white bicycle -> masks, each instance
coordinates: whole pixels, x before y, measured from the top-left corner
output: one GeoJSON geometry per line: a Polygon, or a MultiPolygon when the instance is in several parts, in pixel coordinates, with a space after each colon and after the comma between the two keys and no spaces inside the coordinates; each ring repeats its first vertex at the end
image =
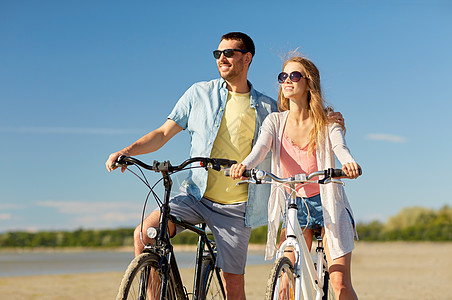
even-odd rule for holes
{"type": "Polygon", "coordinates": [[[346,176],[344,172],[340,169],[330,169],[309,174],[298,174],[293,177],[287,178],[279,178],[270,172],[254,169],[252,170],[246,170],[242,176],[249,177],[249,179],[238,183],[244,183],[261,184],[265,183],[276,184],[281,184],[290,188],[291,193],[288,200],[288,210],[286,216],[286,239],[279,248],[276,254],[276,259],[269,276],[266,292],[266,300],[285,299],[313,299],[318,300],[335,299],[335,295],[329,283],[329,276],[327,263],[320,230],[313,233],[317,240],[316,255],[316,262],[314,262],[303,235],[303,232],[297,218],[296,190],[295,185],[303,185],[315,183],[320,184],[334,183],[344,185],[343,182],[333,178],[346,176]],[[289,252],[293,251],[295,256],[295,265],[290,259],[284,255],[285,251],[289,252]],[[323,179],[313,180],[311,179],[317,176],[323,179]],[[265,179],[271,179],[274,181],[268,181],[265,179]]]}

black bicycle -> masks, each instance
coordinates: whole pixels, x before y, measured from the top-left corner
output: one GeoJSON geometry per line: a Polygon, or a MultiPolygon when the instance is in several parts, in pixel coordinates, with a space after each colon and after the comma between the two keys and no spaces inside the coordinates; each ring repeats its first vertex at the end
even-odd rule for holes
{"type": "MultiPolygon", "coordinates": [[[[145,209],[148,198],[152,194],[159,205],[161,214],[158,228],[148,228],[145,233],[153,242],[144,246],[142,254],[134,258],[126,270],[119,289],[116,300],[179,299],[225,299],[225,291],[222,280],[221,271],[216,265],[216,247],[212,237],[206,233],[206,224],[194,225],[183,222],[170,214],[169,202],[172,185],[171,175],[179,171],[196,168],[209,168],[219,171],[237,162],[232,160],[201,157],[190,158],[177,166],[171,165],[169,161],[162,162],[154,161],[153,165],[148,165],[133,157],[120,156],[116,162],[116,166],[125,166],[134,165],[141,171],[141,176],[127,168],[145,183],[150,190],[145,202],[142,217],[143,222],[145,209]],[[169,221],[197,234],[198,238],[193,289],[193,293],[188,293],[182,281],[167,226],[169,221]],[[142,168],[160,173],[162,177],[157,183],[151,186],[144,175],[142,168]],[[163,179],[164,199],[162,202],[154,191],[155,185],[163,179]]],[[[141,233],[142,243],[143,227],[141,233]]]]}

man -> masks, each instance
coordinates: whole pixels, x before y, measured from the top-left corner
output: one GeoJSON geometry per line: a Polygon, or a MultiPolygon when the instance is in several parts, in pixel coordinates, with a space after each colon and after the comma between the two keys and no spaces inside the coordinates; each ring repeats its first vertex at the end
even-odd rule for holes
{"type": "MultiPolygon", "coordinates": [[[[158,150],[175,135],[187,128],[191,136],[190,157],[198,156],[224,158],[232,159],[241,162],[250,152],[253,144],[257,139],[262,122],[269,113],[277,110],[276,101],[255,90],[247,78],[248,71],[255,53],[254,43],[250,37],[241,32],[231,32],[222,36],[218,49],[213,52],[221,78],[205,82],[199,82],[190,87],[179,100],[165,123],[159,128],[147,134],[128,147],[110,155],[106,163],[107,170],[111,172],[113,164],[120,155],[133,156],[149,153],[158,150]]],[[[243,185],[236,187],[234,181],[218,172],[212,171],[207,172],[202,168],[192,170],[190,176],[185,182],[186,194],[178,196],[170,201],[171,214],[193,224],[206,223],[212,231],[216,242],[218,251],[217,264],[222,270],[227,295],[227,299],[245,299],[244,272],[251,227],[267,225],[267,203],[269,196],[269,185],[243,185]]],[[[160,212],[156,209],[144,221],[144,230],[152,226],[158,226],[160,212]]],[[[141,225],[137,225],[134,235],[135,256],[141,254],[143,246],[140,240],[141,225]]],[[[257,167],[261,169],[270,170],[270,156],[257,167]]],[[[170,233],[179,232],[174,224],[169,224],[170,233]]],[[[145,243],[150,242],[144,233],[145,243]]],[[[335,118],[342,118],[339,113],[335,118]]]]}
{"type": "MultiPolygon", "coordinates": [[[[110,155],[106,163],[107,170],[112,171],[112,165],[120,155],[133,156],[149,153],[158,150],[175,135],[184,129],[188,129],[191,136],[191,144],[190,155],[225,158],[241,161],[248,155],[257,137],[261,123],[270,112],[277,111],[276,101],[256,91],[247,79],[247,74],[255,52],[254,43],[250,37],[241,32],[232,32],[222,36],[218,49],[213,52],[221,78],[206,82],[199,82],[190,87],[180,99],[164,124],[159,128],[147,134],[128,147],[110,155]]],[[[212,231],[217,244],[218,256],[217,264],[222,269],[227,297],[229,299],[245,299],[244,272],[251,227],[266,224],[267,212],[268,188],[244,185],[236,188],[233,180],[215,171],[207,172],[202,169],[194,169],[190,176],[186,181],[187,193],[176,197],[171,202],[171,214],[194,224],[205,222],[212,231]]],[[[144,221],[144,230],[151,226],[158,226],[160,212],[155,210],[144,221]]],[[[134,237],[135,255],[139,255],[143,249],[140,239],[140,224],[135,231],[134,237]]],[[[268,158],[258,167],[269,170],[268,158]]],[[[168,225],[171,233],[178,232],[173,223],[168,225]]]]}

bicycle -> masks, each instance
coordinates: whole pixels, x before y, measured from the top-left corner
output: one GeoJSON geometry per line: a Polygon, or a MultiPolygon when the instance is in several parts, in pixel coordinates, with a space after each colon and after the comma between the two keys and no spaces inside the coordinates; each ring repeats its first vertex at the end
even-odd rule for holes
{"type": "Polygon", "coordinates": [[[192,300],[205,299],[225,299],[225,290],[222,280],[221,271],[216,265],[216,250],[215,243],[206,232],[206,224],[192,225],[170,215],[169,203],[172,184],[171,175],[179,171],[196,168],[210,168],[219,171],[237,162],[231,160],[201,157],[195,157],[186,160],[178,166],[172,166],[169,161],[162,162],[154,161],[152,166],[132,157],[120,156],[114,166],[121,166],[136,165],[141,172],[142,177],[127,168],[131,172],[137,176],[150,189],[144,205],[141,225],[143,222],[145,209],[150,193],[154,196],[160,207],[159,227],[151,227],[146,230],[147,236],[152,239],[153,243],[144,245],[142,227],[140,237],[144,247],[143,253],[134,258],[125,272],[118,291],[117,300],[176,299],[188,300],[190,295],[192,300]],[[167,224],[168,220],[198,235],[193,288],[193,293],[188,293],[186,288],[183,284],[169,235],[167,224]],[[147,180],[141,168],[161,173],[162,177],[157,183],[151,186],[147,180]],[[153,188],[163,179],[164,191],[164,201],[160,200],[153,188]],[[200,162],[196,167],[189,165],[200,162]]]}
{"type": "Polygon", "coordinates": [[[280,246],[276,254],[276,259],[269,276],[266,292],[266,300],[285,299],[314,299],[318,300],[335,299],[334,293],[329,283],[329,276],[325,253],[320,230],[316,231],[314,235],[318,243],[316,249],[317,257],[316,264],[313,260],[303,235],[303,231],[298,221],[297,216],[296,191],[295,184],[299,184],[303,185],[313,183],[321,184],[334,183],[343,185],[343,182],[333,178],[346,176],[344,172],[340,169],[330,169],[309,174],[298,174],[293,177],[287,178],[279,178],[272,173],[256,169],[244,171],[243,176],[250,179],[239,182],[238,184],[245,183],[260,184],[267,183],[288,185],[291,192],[288,201],[288,210],[286,216],[286,239],[280,246]],[[293,251],[295,255],[295,265],[290,259],[284,255],[285,251],[293,251]],[[311,180],[317,176],[323,176],[323,178],[318,180],[311,180]],[[270,179],[273,181],[267,181],[264,179],[270,179]]]}

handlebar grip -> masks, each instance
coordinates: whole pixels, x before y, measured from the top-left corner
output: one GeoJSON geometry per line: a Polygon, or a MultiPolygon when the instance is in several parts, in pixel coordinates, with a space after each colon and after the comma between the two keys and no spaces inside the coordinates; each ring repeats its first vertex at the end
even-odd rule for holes
{"type": "Polygon", "coordinates": [[[342,177],[347,176],[343,170],[341,169],[331,169],[331,177],[333,178],[338,177],[342,177]]]}
{"type": "Polygon", "coordinates": [[[234,160],[233,160],[218,158],[213,158],[213,160],[217,162],[220,165],[224,167],[230,167],[238,162],[234,160]]]}
{"type": "MultiPolygon", "coordinates": [[[[242,175],[244,177],[252,177],[253,171],[254,170],[245,170],[242,175]]],[[[224,171],[224,175],[229,177],[230,175],[230,169],[228,169],[224,171]]]]}
{"type": "Polygon", "coordinates": [[[114,163],[114,166],[117,167],[127,165],[131,165],[134,163],[129,162],[126,160],[128,157],[124,155],[120,155],[116,160],[114,163]]]}
{"type": "Polygon", "coordinates": [[[133,157],[129,157],[124,155],[120,155],[122,156],[118,157],[115,163],[115,166],[119,167],[120,166],[126,166],[133,165],[137,165],[146,169],[154,171],[155,170],[159,170],[152,166],[148,165],[137,159],[133,157]]]}
{"type": "MultiPolygon", "coordinates": [[[[341,169],[331,169],[331,176],[332,178],[337,177],[342,177],[347,176],[343,170],[341,169]]],[[[359,175],[362,175],[362,170],[360,167],[359,171],[359,175]]]]}
{"type": "Polygon", "coordinates": [[[248,177],[248,178],[253,176],[253,170],[248,170],[248,169],[244,171],[242,175],[244,177],[248,177]]]}

